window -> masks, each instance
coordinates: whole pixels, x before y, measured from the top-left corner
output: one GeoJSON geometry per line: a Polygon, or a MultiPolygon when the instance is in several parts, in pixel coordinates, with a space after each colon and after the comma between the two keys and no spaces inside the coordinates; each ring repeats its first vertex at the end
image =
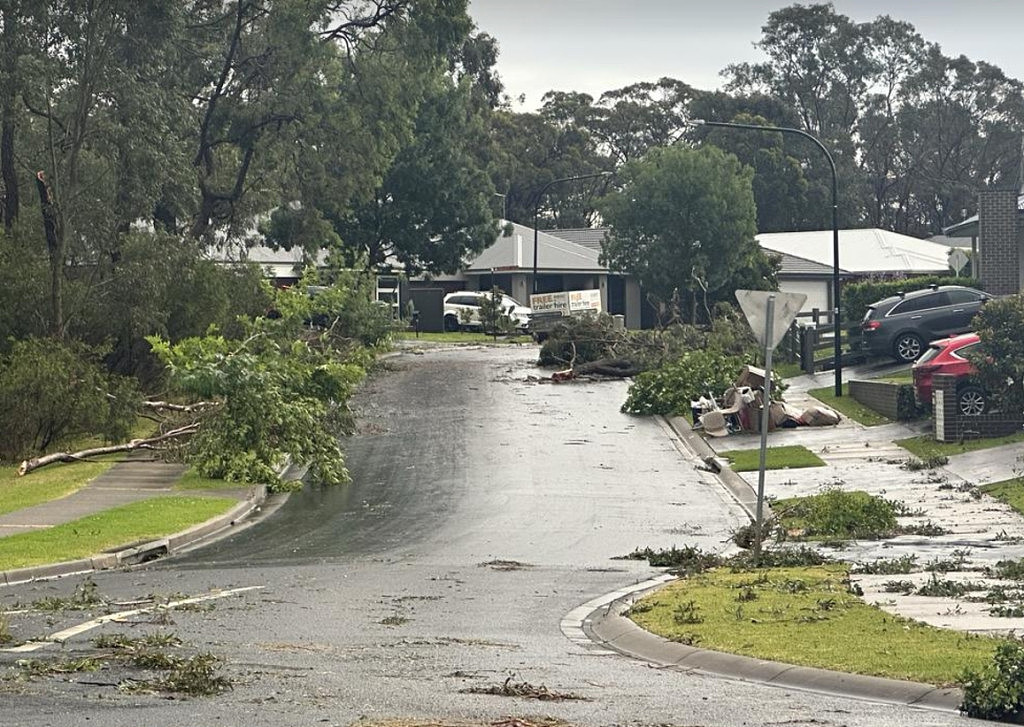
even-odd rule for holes
{"type": "Polygon", "coordinates": [[[984,299],[984,296],[975,291],[958,289],[946,291],[952,305],[976,303],[984,299]]]}
{"type": "Polygon", "coordinates": [[[921,311],[942,306],[948,304],[948,296],[944,293],[933,293],[913,298],[910,298],[900,302],[890,311],[889,315],[895,315],[921,311]]]}

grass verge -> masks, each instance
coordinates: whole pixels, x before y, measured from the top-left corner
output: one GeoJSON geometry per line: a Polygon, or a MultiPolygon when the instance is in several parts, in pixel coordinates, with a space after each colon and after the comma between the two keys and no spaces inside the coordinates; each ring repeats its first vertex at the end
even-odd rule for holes
{"type": "Polygon", "coordinates": [[[44,530],[14,535],[0,539],[0,571],[88,557],[118,546],[162,537],[184,530],[225,512],[237,502],[235,498],[170,496],[153,498],[108,510],[44,530]]]}
{"type": "Polygon", "coordinates": [[[513,343],[517,344],[532,343],[532,338],[528,335],[499,336],[495,337],[481,332],[463,331],[447,333],[427,332],[421,332],[417,335],[414,331],[401,331],[396,334],[397,339],[403,340],[451,343],[513,343]]]}
{"type": "Polygon", "coordinates": [[[834,387],[825,387],[809,390],[809,395],[847,417],[865,426],[873,426],[888,423],[892,420],[862,404],[849,396],[849,385],[844,383],[842,387],[843,397],[835,397],[834,387]]]}
{"type": "Polygon", "coordinates": [[[999,482],[991,483],[981,486],[978,489],[982,492],[995,498],[1006,504],[1018,513],[1024,515],[1024,477],[1019,477],[999,482]]]}
{"type": "Polygon", "coordinates": [[[17,466],[8,466],[0,467],[0,515],[29,507],[69,495],[78,490],[116,463],[117,458],[112,458],[107,461],[87,462],[68,464],[55,464],[38,470],[26,476],[17,476],[17,466]]]}
{"type": "Polygon", "coordinates": [[[232,490],[249,487],[251,483],[208,478],[198,475],[193,469],[189,469],[174,485],[174,489],[178,491],[203,491],[232,490]]]}
{"type": "Polygon", "coordinates": [[[847,567],[841,563],[821,566],[770,569],[736,572],[728,568],[718,568],[669,585],[634,604],[628,615],[640,626],[665,638],[705,648],[799,665],[941,685],[955,684],[965,669],[979,670],[990,663],[999,640],[932,627],[886,613],[849,592],[847,567]]]}
{"type": "Polygon", "coordinates": [[[939,442],[929,435],[924,435],[894,441],[896,444],[923,460],[934,457],[949,456],[974,451],[992,448],[1006,444],[1024,442],[1024,432],[1001,437],[982,439],[972,439],[961,442],[939,442]]]}
{"type": "MultiPolygon", "coordinates": [[[[779,469],[824,466],[825,462],[812,452],[802,445],[789,445],[791,446],[770,447],[766,448],[766,469],[779,469]]],[[[755,471],[759,469],[760,463],[760,449],[750,449],[746,450],[729,450],[718,454],[729,460],[731,468],[737,472],[755,471]]]]}

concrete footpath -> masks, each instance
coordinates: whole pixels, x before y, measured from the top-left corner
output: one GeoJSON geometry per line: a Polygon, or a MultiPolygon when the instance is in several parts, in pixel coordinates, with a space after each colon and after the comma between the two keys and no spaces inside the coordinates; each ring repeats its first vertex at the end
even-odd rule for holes
{"type": "MultiPolygon", "coordinates": [[[[942,627],[977,633],[1003,633],[1024,630],[1024,618],[1008,618],[992,614],[988,603],[967,598],[940,598],[888,592],[886,582],[897,579],[922,584],[932,578],[967,581],[980,588],[1017,585],[986,577],[984,568],[1000,560],[1024,558],[1024,518],[973,487],[1018,476],[1024,444],[1016,444],[955,456],[942,468],[914,472],[904,467],[910,455],[893,441],[923,433],[920,428],[897,423],[868,428],[845,418],[838,426],[777,430],[769,435],[769,446],[801,444],[822,457],[824,467],[766,472],[766,496],[779,497],[811,494],[827,487],[862,490],[906,504],[901,523],[929,525],[941,534],[900,536],[885,541],[857,542],[828,555],[850,562],[867,563],[880,558],[912,557],[919,568],[908,575],[855,576],[866,600],[895,613],[942,627]]],[[[748,681],[942,710],[956,710],[961,698],[959,690],[795,666],[708,651],[667,641],[640,629],[621,615],[636,598],[673,578],[666,575],[584,603],[561,621],[567,638],[673,669],[696,670],[748,681]]],[[[132,456],[69,497],[0,516],[0,537],[58,525],[113,507],[168,494],[184,470],[179,466],[160,462],[143,453],[132,456]]],[[[0,573],[0,585],[138,563],[177,551],[224,532],[260,508],[268,493],[264,488],[181,492],[190,496],[234,496],[239,503],[225,514],[182,533],[86,559],[0,573]]],[[[753,517],[756,500],[757,473],[734,473],[724,464],[720,452],[759,447],[759,436],[739,433],[705,441],[682,417],[667,420],[680,442],[714,471],[733,498],[753,517]]],[[[793,379],[784,399],[798,407],[812,402],[806,391],[830,384],[831,374],[793,379]]]]}
{"type": "Polygon", "coordinates": [[[143,500],[174,494],[191,497],[208,497],[235,498],[238,502],[225,513],[184,531],[151,541],[127,544],[114,550],[83,559],[0,572],[0,585],[9,584],[140,563],[181,550],[224,532],[259,509],[267,497],[267,488],[251,486],[212,490],[173,490],[174,486],[185,471],[185,466],[160,461],[147,452],[135,452],[123,461],[116,464],[84,487],[65,497],[20,510],[0,515],[0,538],[56,526],[110,509],[143,500]]]}
{"type": "MultiPolygon", "coordinates": [[[[768,499],[812,494],[831,487],[866,491],[906,505],[899,523],[933,528],[935,535],[903,535],[885,540],[848,543],[842,550],[821,548],[831,558],[857,564],[908,556],[916,564],[914,573],[895,575],[856,575],[851,579],[863,589],[865,600],[887,611],[939,627],[981,634],[1021,633],[1024,618],[1000,616],[980,594],[1002,587],[1019,590],[1019,583],[991,578],[985,569],[999,561],[1024,558],[1024,516],[977,490],[976,486],[1021,476],[1024,442],[956,455],[944,467],[916,471],[906,467],[911,455],[894,441],[927,433],[921,424],[896,423],[868,428],[844,417],[837,427],[781,429],[768,434],[768,446],[804,445],[826,462],[822,467],[766,472],[765,493],[768,499]],[[923,596],[887,588],[887,583],[898,580],[920,586],[935,580],[968,583],[971,589],[958,597],[923,596]]],[[[590,640],[600,647],[675,670],[694,670],[746,681],[945,711],[957,711],[963,696],[959,689],[815,669],[715,652],[671,642],[641,629],[623,615],[635,600],[674,579],[667,575],[585,603],[563,619],[563,631],[571,640],[590,640]]],[[[761,436],[747,433],[705,439],[682,417],[667,421],[684,446],[716,472],[722,485],[754,519],[758,473],[734,473],[726,464],[721,452],[759,448],[761,436]]],[[[807,390],[831,385],[832,373],[792,380],[784,398],[799,409],[814,402],[807,390]]]]}

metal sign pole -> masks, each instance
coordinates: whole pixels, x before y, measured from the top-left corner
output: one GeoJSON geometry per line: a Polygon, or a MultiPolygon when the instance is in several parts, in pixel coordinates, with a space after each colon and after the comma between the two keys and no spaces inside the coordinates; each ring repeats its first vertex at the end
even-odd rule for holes
{"type": "Polygon", "coordinates": [[[753,546],[754,563],[758,563],[760,559],[762,540],[763,505],[765,485],[766,455],[767,436],[770,420],[771,390],[772,378],[772,354],[774,346],[770,345],[773,339],[773,330],[775,303],[775,295],[768,295],[767,300],[767,309],[765,327],[765,371],[764,392],[762,404],[761,430],[757,497],[756,504],[755,531],[753,546]]]}

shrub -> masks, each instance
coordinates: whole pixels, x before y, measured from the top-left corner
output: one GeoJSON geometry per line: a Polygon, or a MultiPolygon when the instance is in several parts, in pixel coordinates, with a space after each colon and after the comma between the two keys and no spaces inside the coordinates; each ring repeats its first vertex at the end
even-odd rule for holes
{"type": "Polygon", "coordinates": [[[717,395],[732,385],[737,375],[744,366],[743,359],[712,350],[696,350],[685,353],[676,361],[656,370],[643,372],[637,376],[622,407],[622,411],[635,414],[653,414],[668,415],[679,414],[690,411],[690,402],[709,391],[717,395]]]}
{"type": "Polygon", "coordinates": [[[0,410],[5,413],[0,419],[0,459],[17,460],[66,443],[70,440],[88,435],[98,435],[112,441],[127,437],[135,421],[135,413],[139,398],[133,382],[126,378],[109,375],[99,362],[100,352],[79,343],[64,343],[50,339],[30,338],[14,343],[9,354],[0,357],[0,410]]]}
{"type": "Polygon", "coordinates": [[[777,502],[773,508],[786,530],[801,529],[806,537],[828,537],[848,539],[867,538],[878,538],[895,531],[897,527],[895,504],[882,498],[860,491],[845,491],[833,486],[816,495],[777,502]]]}
{"type": "Polygon", "coordinates": [[[959,711],[970,717],[993,720],[1018,722],[1024,714],[1024,643],[1017,639],[1003,641],[998,645],[991,665],[979,672],[967,670],[961,678],[964,697],[959,711]]]}

